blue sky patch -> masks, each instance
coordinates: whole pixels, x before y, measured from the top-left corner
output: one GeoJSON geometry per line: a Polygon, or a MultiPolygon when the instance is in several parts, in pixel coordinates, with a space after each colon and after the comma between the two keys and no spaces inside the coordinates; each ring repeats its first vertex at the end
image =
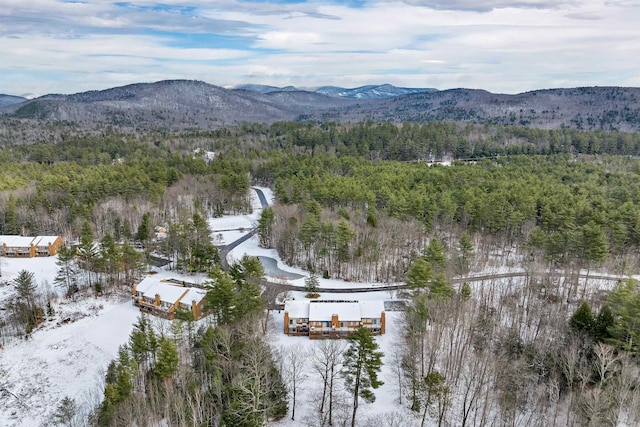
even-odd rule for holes
{"type": "Polygon", "coordinates": [[[243,37],[235,35],[228,35],[213,33],[180,33],[156,31],[147,30],[145,33],[150,35],[163,37],[170,40],[164,44],[171,47],[186,48],[214,48],[218,49],[223,48],[227,49],[246,50],[250,49],[253,50],[252,45],[256,40],[251,37],[243,37]]]}

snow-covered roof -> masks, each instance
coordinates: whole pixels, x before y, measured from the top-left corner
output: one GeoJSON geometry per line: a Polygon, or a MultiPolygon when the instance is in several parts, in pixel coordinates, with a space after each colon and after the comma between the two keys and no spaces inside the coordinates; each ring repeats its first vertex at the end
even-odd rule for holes
{"type": "Polygon", "coordinates": [[[299,300],[286,300],[284,308],[285,312],[288,312],[290,318],[304,318],[309,319],[309,301],[299,300]]]}
{"type": "Polygon", "coordinates": [[[183,296],[188,292],[189,288],[182,287],[161,282],[158,282],[151,286],[148,290],[144,292],[148,297],[152,296],[159,295],[162,302],[166,302],[171,304],[175,304],[176,302],[180,301],[183,296]]]}
{"type": "Polygon", "coordinates": [[[37,246],[40,245],[48,245],[54,243],[60,236],[35,236],[37,237],[30,236],[8,235],[0,235],[0,244],[5,244],[9,247],[29,247],[33,244],[37,246]]]}
{"type": "MultiPolygon", "coordinates": [[[[166,302],[172,304],[178,302],[192,290],[198,290],[192,288],[184,287],[170,284],[157,279],[153,277],[148,277],[144,279],[136,286],[136,290],[148,298],[155,298],[155,295],[159,295],[162,302],[166,302]]],[[[188,300],[188,302],[182,301],[190,304],[192,300],[188,300]]]]}
{"type": "Polygon", "coordinates": [[[330,321],[335,313],[337,315],[340,321],[361,321],[360,304],[356,301],[328,301],[318,300],[310,302],[309,311],[309,321],[330,321]]]}
{"type": "Polygon", "coordinates": [[[37,236],[33,239],[33,243],[36,245],[49,245],[54,243],[59,237],[60,236],[37,236]]]}
{"type": "Polygon", "coordinates": [[[188,305],[195,301],[196,304],[199,304],[205,297],[207,292],[205,290],[197,288],[188,288],[188,292],[181,298],[180,302],[188,305]]]}
{"type": "Polygon", "coordinates": [[[330,321],[335,313],[340,321],[359,321],[363,318],[380,318],[381,314],[384,310],[384,301],[378,300],[350,301],[316,300],[311,301],[301,300],[287,300],[284,307],[285,311],[289,313],[289,318],[307,318],[311,321],[330,321]]]}
{"type": "Polygon", "coordinates": [[[34,237],[29,237],[14,235],[0,235],[0,243],[6,244],[7,247],[30,247],[34,237]]]}
{"type": "Polygon", "coordinates": [[[361,318],[380,318],[381,314],[384,310],[384,301],[380,300],[363,300],[359,302],[360,308],[361,318]]]}
{"type": "Polygon", "coordinates": [[[147,276],[149,277],[146,277],[140,282],[136,285],[136,291],[144,293],[155,284],[161,281],[155,277],[151,276],[147,276]]]}

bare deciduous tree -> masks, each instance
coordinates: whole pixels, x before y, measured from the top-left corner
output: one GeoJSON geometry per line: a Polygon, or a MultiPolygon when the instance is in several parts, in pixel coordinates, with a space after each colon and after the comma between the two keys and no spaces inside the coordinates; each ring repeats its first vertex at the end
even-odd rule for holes
{"type": "Polygon", "coordinates": [[[282,349],[281,352],[284,356],[283,365],[283,376],[291,394],[292,403],[291,410],[291,420],[295,420],[296,399],[300,387],[307,378],[308,376],[307,367],[309,355],[303,346],[296,344],[282,349]]]}
{"type": "Polygon", "coordinates": [[[340,366],[342,362],[342,355],[346,347],[346,342],[338,340],[322,340],[315,344],[315,348],[312,354],[312,365],[315,371],[319,374],[323,381],[323,385],[319,413],[321,420],[329,425],[333,425],[333,412],[335,388],[335,381],[340,372],[340,366]]]}

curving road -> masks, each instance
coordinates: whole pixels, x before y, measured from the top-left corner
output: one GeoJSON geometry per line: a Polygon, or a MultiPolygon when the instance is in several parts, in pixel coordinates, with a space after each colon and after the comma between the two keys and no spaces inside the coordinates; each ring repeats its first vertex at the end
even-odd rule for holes
{"type": "MultiPolygon", "coordinates": [[[[232,242],[227,245],[219,247],[222,268],[228,271],[229,265],[227,257],[231,250],[232,250],[241,244],[245,242],[257,233],[257,228],[254,228],[242,237],[239,239],[232,242]]],[[[268,202],[265,196],[263,191],[257,188],[253,187],[252,188],[256,193],[261,204],[262,208],[269,206],[268,202]]]]}
{"type": "Polygon", "coordinates": [[[254,191],[256,191],[258,197],[262,207],[264,208],[265,207],[269,206],[269,204],[262,190],[258,188],[254,187],[252,187],[254,191]]]}

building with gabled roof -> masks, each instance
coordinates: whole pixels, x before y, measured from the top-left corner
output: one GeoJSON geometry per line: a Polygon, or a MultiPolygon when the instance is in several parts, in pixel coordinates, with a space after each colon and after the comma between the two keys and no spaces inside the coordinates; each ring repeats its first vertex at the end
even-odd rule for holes
{"type": "Polygon", "coordinates": [[[44,257],[56,255],[58,250],[65,244],[60,236],[34,236],[0,235],[0,255],[8,257],[19,257],[23,258],[44,257]]]}
{"type": "Polygon", "coordinates": [[[345,338],[361,326],[368,328],[373,335],[385,334],[385,319],[384,302],[375,300],[353,301],[323,300],[286,300],[284,308],[284,333],[288,335],[299,335],[308,336],[312,339],[323,338],[345,338]]]}
{"type": "Polygon", "coordinates": [[[174,319],[178,310],[192,313],[194,320],[198,320],[208,314],[205,309],[206,299],[205,301],[206,292],[204,289],[181,286],[150,276],[132,287],[132,296],[133,304],[140,308],[140,312],[145,312],[162,317],[170,319],[174,319]]]}
{"type": "Polygon", "coordinates": [[[32,243],[35,247],[36,255],[34,256],[52,256],[56,254],[61,246],[65,245],[64,244],[60,236],[36,236],[32,243]]]}

